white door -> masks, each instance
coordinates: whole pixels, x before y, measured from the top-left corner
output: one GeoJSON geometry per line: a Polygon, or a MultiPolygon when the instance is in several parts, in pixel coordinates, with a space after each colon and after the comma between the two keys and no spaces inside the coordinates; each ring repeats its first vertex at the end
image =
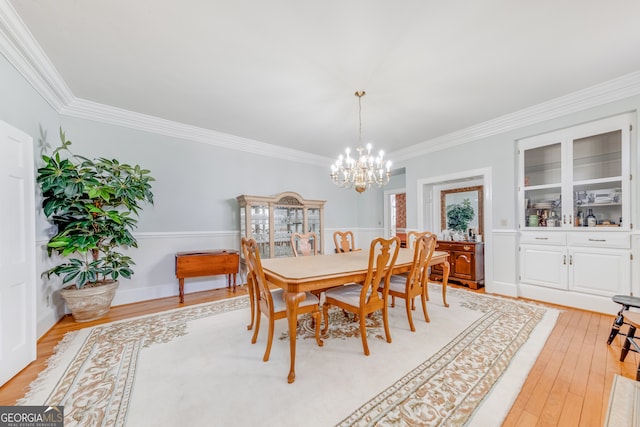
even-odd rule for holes
{"type": "Polygon", "coordinates": [[[521,258],[520,281],[525,283],[560,289],[567,289],[567,260],[566,249],[560,246],[528,245],[521,245],[520,252],[521,258]]]}
{"type": "Polygon", "coordinates": [[[0,209],[0,386],[6,382],[36,358],[35,289],[35,223],[33,157],[32,137],[0,121],[0,199],[2,203],[0,209]]]}
{"type": "Polygon", "coordinates": [[[569,252],[570,271],[569,288],[572,290],[610,297],[617,294],[629,295],[631,290],[631,281],[630,250],[599,248],[571,248],[569,252]]]}

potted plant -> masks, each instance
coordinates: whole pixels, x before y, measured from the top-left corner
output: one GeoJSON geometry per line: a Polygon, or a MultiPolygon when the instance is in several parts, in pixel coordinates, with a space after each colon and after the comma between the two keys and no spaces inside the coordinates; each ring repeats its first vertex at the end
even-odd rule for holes
{"type": "Polygon", "coordinates": [[[460,203],[454,204],[447,206],[447,227],[458,232],[466,233],[469,222],[473,219],[475,215],[473,207],[469,199],[465,199],[460,203]]]}
{"type": "Polygon", "coordinates": [[[63,261],[42,274],[50,278],[52,274],[62,277],[64,287],[60,291],[76,321],[89,321],[102,317],[109,311],[120,277],[129,278],[134,274],[131,266],[135,264],[131,258],[117,250],[137,246],[137,241],[131,233],[137,226],[137,217],[142,202],[153,204],[153,196],[150,183],[154,180],[149,170],[105,158],[90,159],[71,153],[70,144],[61,128],[60,133],[61,145],[54,150],[51,156],[42,155],[44,165],[37,170],[37,180],[43,196],[42,206],[44,214],[54,226],[55,234],[48,240],[47,251],[49,256],[55,254],[64,257],[63,261]]]}

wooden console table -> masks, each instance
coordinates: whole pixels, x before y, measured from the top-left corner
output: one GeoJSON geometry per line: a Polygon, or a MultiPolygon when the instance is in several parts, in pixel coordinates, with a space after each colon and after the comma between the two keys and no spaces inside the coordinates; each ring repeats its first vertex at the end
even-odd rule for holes
{"type": "Polygon", "coordinates": [[[226,274],[228,287],[231,287],[231,276],[233,276],[233,290],[235,293],[236,283],[236,277],[239,267],[239,252],[235,250],[220,249],[222,250],[215,250],[184,252],[178,252],[175,257],[175,268],[176,276],[179,281],[179,289],[180,303],[184,303],[184,279],[186,278],[217,275],[226,274]]]}
{"type": "MultiPolygon", "coordinates": [[[[454,241],[444,241],[438,240],[435,250],[448,252],[449,256],[450,268],[449,281],[458,282],[474,289],[484,286],[484,244],[480,242],[454,241]]],[[[443,274],[441,267],[436,265],[431,268],[431,280],[442,280],[443,274]]]]}

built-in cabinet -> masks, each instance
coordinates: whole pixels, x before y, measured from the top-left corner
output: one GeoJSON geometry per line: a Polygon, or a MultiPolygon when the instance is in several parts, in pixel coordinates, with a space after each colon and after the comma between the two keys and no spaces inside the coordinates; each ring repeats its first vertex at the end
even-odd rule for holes
{"type": "Polygon", "coordinates": [[[546,232],[533,233],[526,231],[520,235],[520,282],[528,284],[609,297],[613,295],[630,293],[631,260],[630,237],[628,233],[598,233],[596,237],[585,233],[563,232],[546,232]]]}
{"type": "Polygon", "coordinates": [[[311,244],[318,244],[318,253],[322,253],[324,232],[323,220],[325,200],[306,200],[295,192],[285,192],[272,196],[259,196],[241,195],[237,197],[240,210],[240,225],[241,237],[254,238],[258,243],[261,258],[268,258],[294,256],[291,244],[291,234],[296,233],[316,232],[318,239],[311,244]]]}
{"type": "Polygon", "coordinates": [[[629,294],[631,290],[631,246],[630,231],[633,227],[631,212],[631,135],[633,115],[625,114],[521,140],[518,145],[519,167],[519,183],[518,187],[520,243],[519,248],[519,283],[567,291],[566,300],[556,302],[571,305],[571,292],[609,297],[616,294],[629,294]]]}

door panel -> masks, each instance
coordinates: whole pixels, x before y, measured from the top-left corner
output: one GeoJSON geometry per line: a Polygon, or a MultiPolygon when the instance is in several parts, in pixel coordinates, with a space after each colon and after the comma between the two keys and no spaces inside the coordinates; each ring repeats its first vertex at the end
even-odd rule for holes
{"type": "Polygon", "coordinates": [[[0,372],[0,385],[6,382],[36,357],[35,292],[35,222],[32,138],[0,120],[0,198],[3,202],[0,211],[0,372]]]}
{"type": "Polygon", "coordinates": [[[583,248],[572,248],[569,253],[571,264],[569,282],[571,290],[606,296],[612,296],[618,294],[630,294],[630,250],[583,248]]]}
{"type": "Polygon", "coordinates": [[[554,288],[561,289],[567,289],[567,273],[566,252],[565,248],[561,247],[534,245],[521,245],[521,274],[520,281],[526,283],[554,288]]]}

